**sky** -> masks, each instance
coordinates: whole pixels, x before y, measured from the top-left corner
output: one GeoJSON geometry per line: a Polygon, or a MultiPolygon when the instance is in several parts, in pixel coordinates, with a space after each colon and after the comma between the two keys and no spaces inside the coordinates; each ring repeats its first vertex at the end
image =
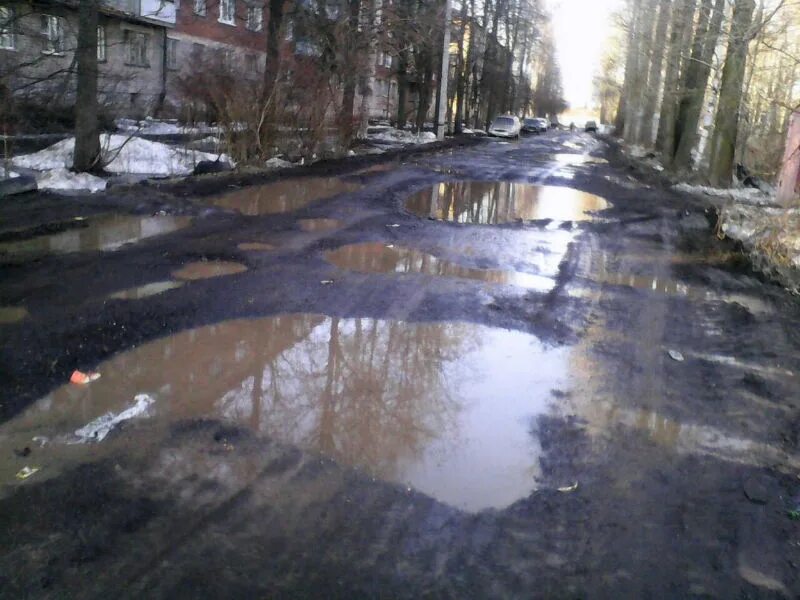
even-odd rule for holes
{"type": "Polygon", "coordinates": [[[621,6],[622,0],[546,0],[553,20],[553,29],[558,57],[561,68],[566,100],[570,103],[572,108],[579,108],[592,104],[592,80],[598,69],[604,49],[605,42],[611,30],[612,12],[621,6]]]}

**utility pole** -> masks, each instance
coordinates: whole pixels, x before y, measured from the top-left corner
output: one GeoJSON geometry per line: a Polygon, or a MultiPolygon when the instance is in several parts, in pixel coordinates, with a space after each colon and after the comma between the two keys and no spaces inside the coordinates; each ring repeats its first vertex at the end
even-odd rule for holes
{"type": "Polygon", "coordinates": [[[438,90],[437,102],[436,134],[439,141],[443,140],[445,135],[448,92],[449,65],[450,30],[452,6],[452,0],[445,0],[445,8],[443,38],[442,56],[441,69],[439,73],[438,90]]]}

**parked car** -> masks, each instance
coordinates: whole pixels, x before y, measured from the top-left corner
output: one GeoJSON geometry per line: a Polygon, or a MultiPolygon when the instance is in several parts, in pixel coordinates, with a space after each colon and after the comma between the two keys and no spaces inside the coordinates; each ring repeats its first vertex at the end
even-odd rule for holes
{"type": "Polygon", "coordinates": [[[519,138],[522,127],[520,120],[518,117],[511,115],[503,115],[495,118],[492,122],[488,131],[488,135],[492,136],[508,138],[519,138]]]}
{"type": "Polygon", "coordinates": [[[590,120],[585,123],[585,132],[588,132],[595,133],[598,131],[598,127],[596,122],[592,120],[590,120]]]}
{"type": "Polygon", "coordinates": [[[546,119],[540,118],[525,118],[523,121],[522,131],[525,132],[537,134],[542,133],[546,133],[548,129],[548,124],[546,119]]]}

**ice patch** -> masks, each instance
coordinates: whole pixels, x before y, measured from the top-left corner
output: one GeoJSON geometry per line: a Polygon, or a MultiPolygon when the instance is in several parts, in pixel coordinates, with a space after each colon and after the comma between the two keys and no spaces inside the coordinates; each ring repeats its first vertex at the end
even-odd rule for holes
{"type": "Polygon", "coordinates": [[[19,174],[15,172],[10,170],[7,172],[5,168],[6,167],[0,166],[0,179],[9,179],[19,177],[19,174]]]}
{"type": "Polygon", "coordinates": [[[107,413],[92,421],[83,427],[75,431],[75,435],[79,438],[77,443],[102,442],[107,436],[116,426],[122,422],[147,415],[150,407],[155,401],[152,397],[146,394],[139,394],[135,396],[135,401],[134,405],[116,415],[112,412],[107,413]]]}
{"type": "Polygon", "coordinates": [[[689,193],[696,195],[704,195],[723,198],[729,198],[740,202],[744,202],[754,204],[769,204],[772,200],[770,196],[759,190],[754,188],[734,188],[730,189],[716,188],[706,186],[692,185],[685,183],[681,183],[672,187],[674,191],[689,193]]]}
{"type": "Polygon", "coordinates": [[[99,177],[85,173],[73,173],[64,168],[48,170],[36,176],[38,189],[63,190],[87,190],[93,193],[99,191],[105,190],[106,186],[106,181],[99,177]]]}
{"type": "MultiPolygon", "coordinates": [[[[147,174],[154,175],[179,175],[190,174],[198,162],[205,160],[216,161],[219,155],[185,149],[130,136],[102,134],[100,138],[102,158],[106,170],[115,173],[147,174]]],[[[75,141],[73,136],[36,153],[19,156],[13,159],[13,165],[42,171],[52,169],[64,169],[72,167],[75,141]]],[[[219,160],[231,162],[227,156],[221,155],[219,160]]]]}

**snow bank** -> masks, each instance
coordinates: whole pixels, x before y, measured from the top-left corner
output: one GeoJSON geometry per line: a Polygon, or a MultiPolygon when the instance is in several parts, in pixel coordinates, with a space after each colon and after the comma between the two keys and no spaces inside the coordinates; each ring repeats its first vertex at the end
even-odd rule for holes
{"type": "Polygon", "coordinates": [[[219,126],[210,126],[204,123],[198,123],[192,126],[183,126],[174,121],[161,121],[153,119],[145,119],[140,121],[122,118],[116,120],[115,123],[117,130],[125,133],[136,133],[144,135],[167,135],[190,134],[214,134],[222,133],[223,128],[219,126]]]}
{"type": "Polygon", "coordinates": [[[291,167],[294,165],[290,162],[285,160],[278,157],[274,157],[264,162],[266,167],[272,169],[278,169],[291,167]]]}
{"type": "Polygon", "coordinates": [[[721,232],[730,238],[739,241],[749,253],[755,267],[760,270],[776,278],[791,289],[800,292],[800,208],[773,208],[738,202],[732,202],[721,207],[719,216],[721,232]]]}
{"type": "Polygon", "coordinates": [[[63,190],[87,190],[93,193],[99,191],[105,190],[107,182],[103,179],[86,173],[73,173],[64,168],[48,170],[36,176],[38,189],[63,190]]]}
{"type": "Polygon", "coordinates": [[[9,170],[7,174],[5,168],[5,167],[0,165],[0,179],[9,179],[19,177],[19,174],[15,172],[9,170]]]}
{"type": "MultiPolygon", "coordinates": [[[[101,136],[102,155],[106,170],[115,173],[145,174],[152,175],[179,175],[190,174],[197,163],[203,160],[217,160],[218,155],[185,149],[130,136],[105,134],[101,136]]],[[[42,171],[50,169],[63,169],[72,166],[75,140],[71,137],[33,154],[19,156],[12,160],[14,165],[42,171]]],[[[220,160],[232,162],[223,154],[220,160]]]]}
{"type": "Polygon", "coordinates": [[[773,201],[769,195],[755,188],[738,188],[726,189],[681,183],[672,187],[673,190],[698,195],[703,195],[732,200],[738,202],[759,205],[769,204],[773,201]]]}
{"type": "Polygon", "coordinates": [[[428,144],[436,141],[436,135],[431,132],[422,132],[417,134],[410,131],[387,128],[377,133],[372,133],[367,136],[368,140],[387,143],[404,144],[428,144]]]}

